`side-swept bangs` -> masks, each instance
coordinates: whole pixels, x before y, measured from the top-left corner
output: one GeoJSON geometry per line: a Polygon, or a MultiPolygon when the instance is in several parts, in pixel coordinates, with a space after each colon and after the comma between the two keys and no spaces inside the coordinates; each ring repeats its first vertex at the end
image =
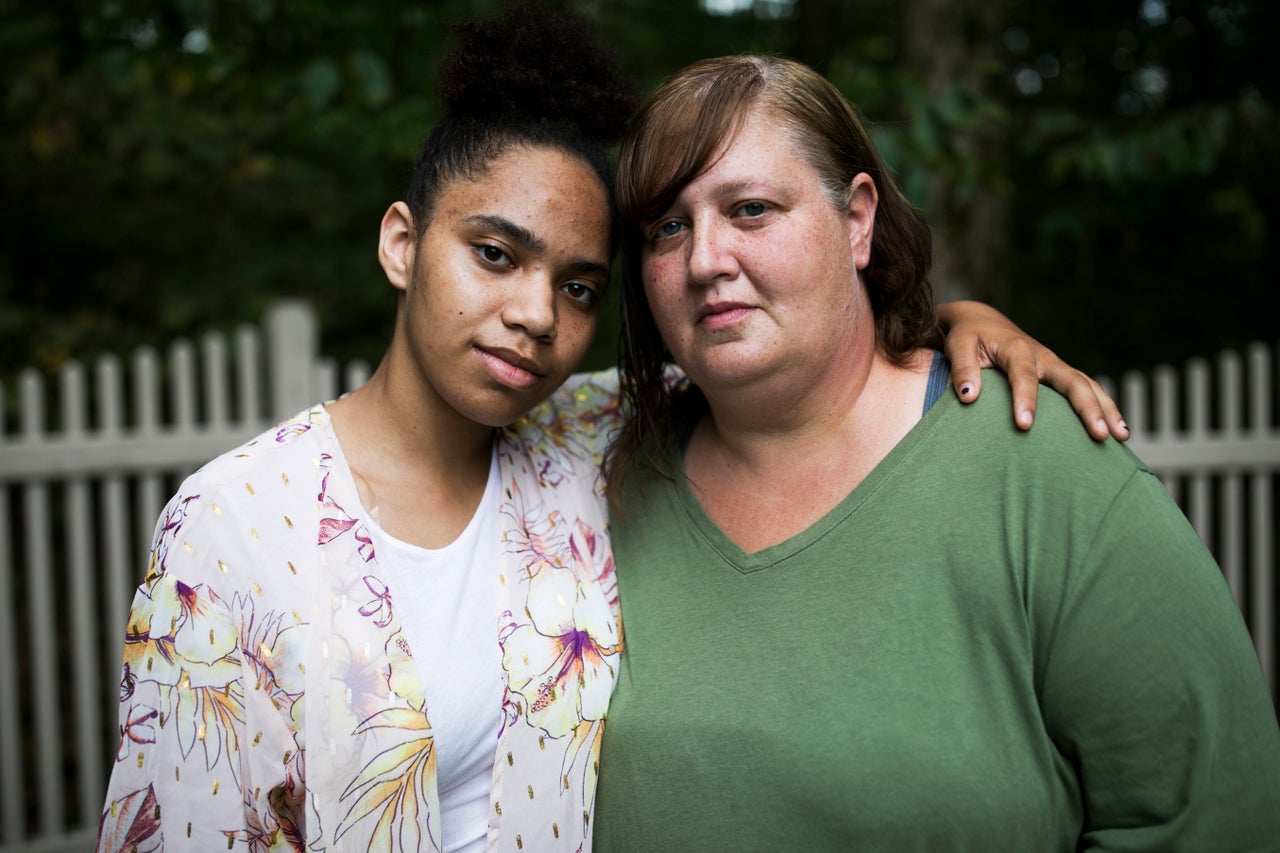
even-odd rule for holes
{"type": "Polygon", "coordinates": [[[719,60],[704,60],[683,71],[678,80],[670,80],[642,105],[631,125],[633,131],[625,138],[620,152],[617,182],[617,198],[620,217],[627,231],[660,217],[672,204],[682,189],[711,165],[719,150],[737,131],[765,82],[758,69],[748,64],[728,64],[719,60]]]}

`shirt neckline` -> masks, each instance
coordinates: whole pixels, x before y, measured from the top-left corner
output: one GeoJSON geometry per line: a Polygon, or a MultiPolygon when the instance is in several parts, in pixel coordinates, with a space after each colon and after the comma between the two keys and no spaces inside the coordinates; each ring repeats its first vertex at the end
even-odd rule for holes
{"type": "Polygon", "coordinates": [[[749,574],[783,564],[817,543],[852,516],[875,495],[901,465],[907,462],[948,414],[959,409],[960,403],[954,395],[943,395],[863,480],[833,508],[807,528],[779,543],[753,553],[747,553],[716,525],[706,513],[685,476],[679,447],[673,447],[667,460],[670,470],[674,471],[676,503],[694,531],[725,563],[743,574],[749,574]]]}

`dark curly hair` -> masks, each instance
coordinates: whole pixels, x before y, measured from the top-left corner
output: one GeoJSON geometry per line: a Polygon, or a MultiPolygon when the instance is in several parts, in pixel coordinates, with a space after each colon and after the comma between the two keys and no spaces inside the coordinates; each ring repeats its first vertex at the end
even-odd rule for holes
{"type": "Polygon", "coordinates": [[[594,170],[612,200],[613,182],[606,149],[620,139],[637,100],[636,84],[622,72],[618,59],[595,39],[590,22],[577,15],[530,0],[514,5],[495,18],[460,23],[453,27],[461,43],[440,65],[437,90],[446,114],[426,138],[412,173],[406,200],[419,235],[426,227],[440,191],[453,180],[478,178],[494,160],[514,145],[551,148],[578,159],[594,170]]]}

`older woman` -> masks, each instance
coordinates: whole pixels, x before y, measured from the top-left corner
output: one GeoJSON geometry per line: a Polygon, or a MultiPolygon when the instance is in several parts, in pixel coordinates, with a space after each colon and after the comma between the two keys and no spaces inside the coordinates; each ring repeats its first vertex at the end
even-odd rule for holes
{"type": "Polygon", "coordinates": [[[597,849],[1159,849],[1273,849],[1280,835],[1280,733],[1254,651],[1218,569],[1155,476],[1121,445],[1085,438],[1061,397],[1042,397],[1036,430],[1020,434],[1007,420],[1008,393],[996,386],[968,408],[949,394],[927,280],[930,241],[927,226],[901,195],[846,100],[823,78],[793,61],[735,56],[697,63],[666,82],[644,104],[622,148],[618,189],[628,261],[626,377],[630,414],[612,456],[613,532],[628,653],[610,709],[597,804],[597,849]],[[668,353],[691,380],[682,392],[663,385],[668,353]]]}

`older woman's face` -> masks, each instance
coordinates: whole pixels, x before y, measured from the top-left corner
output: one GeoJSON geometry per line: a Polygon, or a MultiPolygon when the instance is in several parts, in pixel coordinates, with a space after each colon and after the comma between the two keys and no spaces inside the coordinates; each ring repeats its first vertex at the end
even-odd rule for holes
{"type": "Polygon", "coordinates": [[[825,196],[816,170],[798,156],[790,134],[768,110],[756,107],[711,166],[682,189],[672,206],[657,220],[644,224],[642,267],[645,291],[662,337],[679,365],[707,392],[778,378],[796,382],[817,370],[844,369],[850,358],[875,346],[871,313],[856,272],[867,264],[876,199],[874,185],[864,174],[854,180],[854,201],[847,210],[837,210],[825,196]]]}

